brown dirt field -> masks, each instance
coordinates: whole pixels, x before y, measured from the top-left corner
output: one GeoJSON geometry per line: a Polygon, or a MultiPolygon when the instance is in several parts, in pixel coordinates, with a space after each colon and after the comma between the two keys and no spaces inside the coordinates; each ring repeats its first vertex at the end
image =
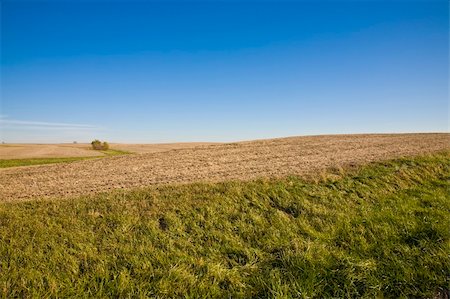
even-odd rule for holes
{"type": "MultiPolygon", "coordinates": [[[[78,144],[0,144],[0,159],[17,159],[40,158],[51,158],[74,157],[83,157],[104,156],[104,154],[100,152],[92,150],[90,144],[82,143],[78,144]]],[[[215,143],[207,143],[194,142],[190,143],[177,143],[155,144],[124,144],[114,143],[109,145],[113,149],[127,151],[140,154],[143,153],[151,153],[168,151],[173,149],[192,148],[205,145],[211,145],[215,143]]]]}
{"type": "Polygon", "coordinates": [[[274,177],[288,175],[311,175],[332,167],[364,164],[369,162],[446,150],[450,150],[450,134],[380,134],[376,135],[343,135],[296,137],[204,146],[153,153],[121,156],[67,163],[37,166],[9,168],[0,169],[0,200],[20,200],[36,198],[58,198],[107,191],[113,189],[131,188],[154,185],[203,181],[213,182],[227,180],[248,180],[263,177],[274,177]]]}
{"type": "Polygon", "coordinates": [[[0,159],[19,159],[38,158],[83,157],[102,156],[103,154],[90,149],[90,145],[86,144],[16,144],[2,144],[0,147],[0,159]]]}
{"type": "Polygon", "coordinates": [[[110,144],[111,148],[114,149],[126,151],[139,154],[150,153],[163,152],[173,150],[190,148],[194,148],[200,146],[219,144],[219,143],[195,142],[188,142],[186,143],[171,143],[149,144],[128,144],[114,143],[110,144]]]}

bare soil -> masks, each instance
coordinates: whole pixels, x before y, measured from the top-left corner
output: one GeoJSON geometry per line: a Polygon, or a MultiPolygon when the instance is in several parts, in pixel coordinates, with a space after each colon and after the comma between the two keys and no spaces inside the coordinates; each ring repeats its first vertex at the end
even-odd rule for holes
{"type": "Polygon", "coordinates": [[[409,156],[446,150],[450,150],[450,134],[373,134],[371,135],[340,135],[296,137],[214,145],[198,145],[192,148],[173,149],[168,151],[121,156],[50,165],[9,168],[0,169],[0,200],[20,200],[38,198],[59,198],[94,193],[116,189],[131,188],[154,185],[203,181],[212,182],[227,180],[247,180],[264,177],[275,177],[287,175],[308,175],[315,174],[329,168],[350,165],[357,165],[404,156],[409,156]]]}
{"type": "MultiPolygon", "coordinates": [[[[104,154],[100,152],[92,150],[91,145],[84,143],[77,144],[0,144],[0,159],[17,159],[40,158],[52,158],[75,157],[83,157],[104,156],[104,154]]],[[[150,144],[122,144],[118,143],[110,144],[111,148],[118,150],[126,151],[139,154],[144,153],[151,153],[168,151],[173,149],[192,148],[204,145],[211,145],[215,143],[208,143],[192,142],[190,143],[172,143],[150,144]]]]}
{"type": "Polygon", "coordinates": [[[41,158],[49,158],[78,157],[84,157],[101,156],[104,155],[100,152],[90,149],[90,145],[84,144],[75,144],[71,145],[67,144],[2,144],[0,147],[0,159],[18,159],[41,158]]]}
{"type": "Polygon", "coordinates": [[[219,144],[219,143],[194,142],[193,142],[189,142],[185,143],[170,143],[148,144],[127,144],[115,143],[111,144],[111,148],[119,150],[126,151],[139,154],[150,153],[162,152],[179,149],[195,148],[201,146],[219,144]]]}

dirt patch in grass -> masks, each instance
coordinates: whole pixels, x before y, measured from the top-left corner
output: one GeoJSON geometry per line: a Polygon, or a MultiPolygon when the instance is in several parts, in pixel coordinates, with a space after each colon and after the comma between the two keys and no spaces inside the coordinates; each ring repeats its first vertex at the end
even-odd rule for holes
{"type": "Polygon", "coordinates": [[[213,182],[229,180],[246,180],[264,177],[276,177],[288,175],[298,175],[302,176],[316,174],[326,169],[343,167],[405,156],[436,152],[450,149],[450,134],[376,134],[371,135],[342,135],[297,137],[203,146],[146,154],[121,156],[75,162],[68,164],[60,164],[4,169],[0,169],[0,200],[19,200],[35,198],[60,197],[102,192],[114,189],[132,188],[151,185],[194,182],[198,181],[213,182]]]}

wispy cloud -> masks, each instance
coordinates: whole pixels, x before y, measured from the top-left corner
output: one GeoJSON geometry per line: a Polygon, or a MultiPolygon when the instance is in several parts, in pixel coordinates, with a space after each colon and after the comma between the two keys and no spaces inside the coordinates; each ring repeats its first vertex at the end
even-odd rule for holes
{"type": "Polygon", "coordinates": [[[41,129],[99,129],[99,127],[97,126],[86,124],[63,123],[51,122],[32,121],[7,119],[4,115],[0,115],[0,126],[17,127],[23,127],[41,129]]]}
{"type": "Polygon", "coordinates": [[[89,124],[52,122],[28,120],[21,120],[8,118],[4,115],[0,115],[0,140],[3,141],[12,143],[16,142],[23,143],[48,143],[71,142],[74,140],[81,142],[87,142],[98,136],[103,136],[105,133],[105,128],[98,126],[89,124]]]}

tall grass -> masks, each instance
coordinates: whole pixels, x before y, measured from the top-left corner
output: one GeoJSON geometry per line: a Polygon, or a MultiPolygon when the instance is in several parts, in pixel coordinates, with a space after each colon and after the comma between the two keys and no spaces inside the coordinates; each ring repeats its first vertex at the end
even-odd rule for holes
{"type": "Polygon", "coordinates": [[[450,221],[450,153],[373,164],[352,171],[337,170],[314,182],[292,177],[281,179],[211,184],[203,183],[107,193],[74,199],[0,203],[0,294],[4,297],[105,297],[212,298],[292,298],[361,297],[365,298],[432,297],[448,288],[450,268],[450,221]]]}

